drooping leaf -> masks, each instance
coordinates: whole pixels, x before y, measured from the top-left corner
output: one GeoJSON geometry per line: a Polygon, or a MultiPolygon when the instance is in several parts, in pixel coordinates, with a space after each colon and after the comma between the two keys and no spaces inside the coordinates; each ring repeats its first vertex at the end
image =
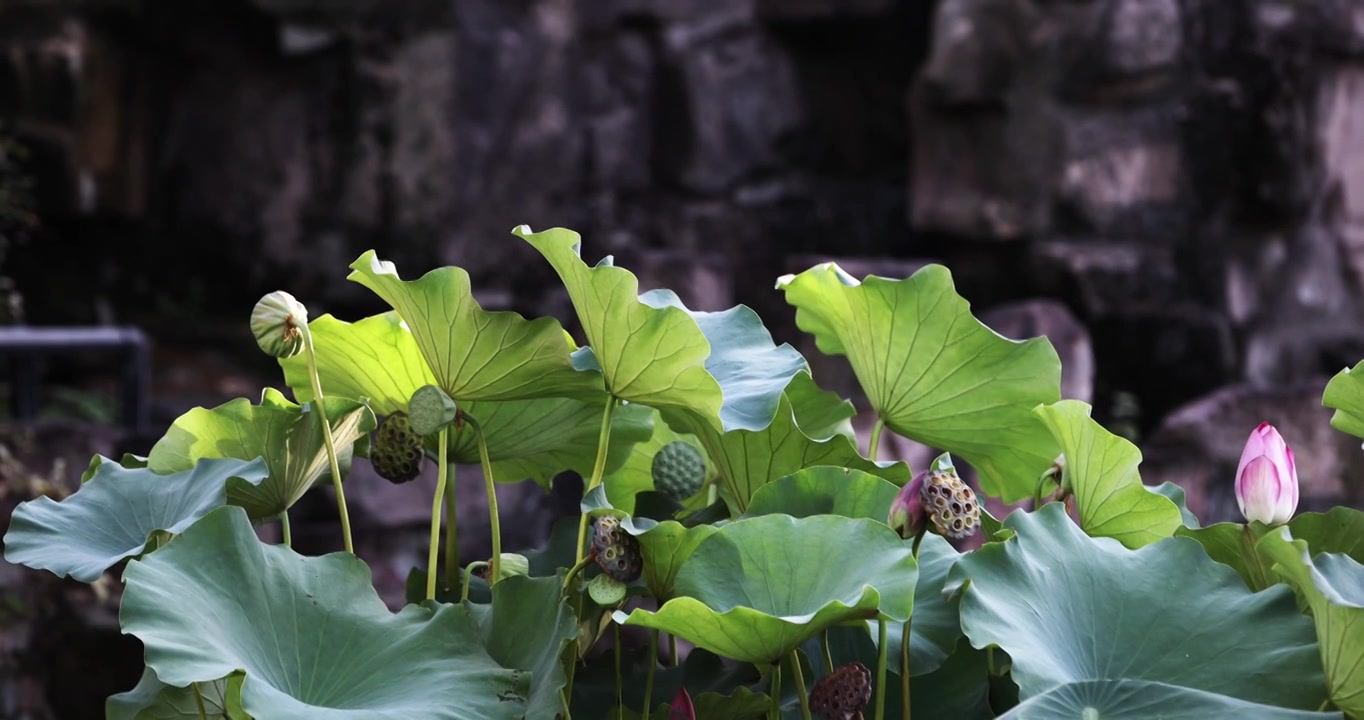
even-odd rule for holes
{"type": "Polygon", "coordinates": [[[447,267],[434,270],[414,281],[401,280],[393,263],[380,260],[372,249],[352,263],[349,279],[369,288],[393,308],[408,326],[437,383],[455,402],[515,400],[548,397],[573,397],[590,401],[601,393],[601,377],[593,372],[579,372],[572,363],[570,346],[558,321],[548,317],[529,320],[512,311],[485,311],[472,294],[469,275],[463,268],[447,267]]]}
{"type": "Polygon", "coordinates": [[[209,513],[166,548],[128,566],[121,613],[123,631],[143,641],[146,663],[165,684],[179,686],[221,678],[238,669],[245,672],[241,693],[243,709],[257,720],[366,718],[401,720],[417,717],[444,720],[507,719],[525,717],[529,682],[524,673],[500,667],[484,650],[477,627],[467,613],[452,605],[407,606],[397,614],[390,613],[374,590],[367,566],[346,552],[306,558],[285,547],[260,544],[244,511],[228,506],[209,513]]]}
{"type": "MultiPolygon", "coordinates": [[[[159,474],[183,471],[205,458],[265,459],[270,475],[268,480],[257,485],[235,484],[229,487],[228,503],[245,508],[253,519],[273,518],[289,508],[311,489],[330,476],[330,466],[320,421],[314,405],[296,406],[275,389],[266,389],[258,406],[241,397],[212,409],[196,408],[178,418],[148,455],[148,467],[159,474]]],[[[353,399],[328,396],[325,401],[342,473],[346,473],[352,454],[352,445],[377,425],[373,412],[363,403],[353,399]]]]}
{"type": "MultiPolygon", "coordinates": [[[[606,396],[604,392],[595,401],[551,397],[501,402],[463,402],[459,407],[479,421],[485,436],[496,480],[503,483],[531,479],[545,487],[559,473],[569,469],[585,475],[592,471],[606,396]]],[[[327,314],[310,322],[320,380],[325,394],[368,399],[375,412],[383,415],[406,410],[412,393],[435,380],[411,331],[393,311],[348,324],[327,314]]],[[[634,443],[649,438],[650,419],[647,407],[619,406],[613,414],[607,467],[612,470],[624,462],[634,443]]],[[[447,453],[453,463],[479,464],[477,438],[472,425],[462,424],[451,430],[447,453]]],[[[287,383],[302,402],[313,398],[305,358],[300,355],[280,361],[287,383]]],[[[436,456],[436,437],[426,438],[428,454],[436,456]]]]}
{"type": "Polygon", "coordinates": [[[852,518],[863,518],[885,522],[891,505],[899,491],[899,487],[884,479],[862,471],[839,467],[819,466],[803,469],[762,486],[755,492],[743,517],[754,517],[762,515],[785,514],[799,518],[817,515],[834,515],[852,518]]]}
{"type": "Polygon", "coordinates": [[[1011,674],[1024,701],[1074,682],[1139,680],[1164,683],[1283,708],[1314,709],[1326,698],[1315,633],[1286,586],[1252,594],[1232,570],[1211,560],[1197,543],[1173,537],[1131,551],[1110,538],[1088,538],[1054,502],[1033,513],[1013,512],[1005,524],[1017,534],[1006,542],[989,544],[960,559],[949,575],[946,592],[961,592],[961,626],[976,648],[996,644],[1012,658],[1011,674]]]}
{"type": "Polygon", "coordinates": [[[559,228],[533,233],[524,225],[512,231],[539,251],[559,275],[570,296],[608,391],[617,398],[658,408],[677,407],[693,409],[720,430],[723,397],[718,382],[704,367],[712,348],[694,319],[676,307],[655,307],[641,301],[637,278],[627,270],[614,266],[609,256],[594,266],[588,266],[581,258],[581,239],[577,233],[559,228]]]}
{"type": "Polygon", "coordinates": [[[554,717],[561,707],[560,692],[567,680],[560,659],[563,650],[576,636],[578,629],[577,621],[562,591],[563,573],[556,576],[536,578],[521,576],[510,577],[492,586],[492,604],[484,605],[467,603],[463,606],[477,624],[484,644],[492,658],[504,667],[525,671],[530,675],[530,691],[524,717],[554,717]]]}
{"type": "Polygon", "coordinates": [[[813,335],[821,353],[846,356],[870,402],[887,426],[898,434],[961,457],[978,470],[983,491],[1011,503],[1029,496],[1037,477],[1051,464],[1059,448],[1032,411],[1035,406],[1060,400],[1060,359],[1044,337],[1019,342],[1002,338],[971,315],[968,302],[956,293],[949,271],[933,264],[900,281],[870,276],[861,283],[832,263],[824,263],[797,275],[780,278],[777,286],[795,308],[798,328],[813,335]]]}
{"type": "Polygon", "coordinates": [[[1292,539],[1285,527],[1268,533],[1260,543],[1261,552],[1273,562],[1275,572],[1293,586],[1310,608],[1320,643],[1320,657],[1333,705],[1353,717],[1364,717],[1364,565],[1343,554],[1324,553],[1313,557],[1306,542],[1292,539]]]}
{"type": "MultiPolygon", "coordinates": [[[[1177,534],[1189,537],[1199,542],[1213,559],[1234,569],[1252,590],[1260,591],[1281,581],[1272,568],[1274,561],[1263,553],[1260,541],[1274,529],[1258,522],[1244,524],[1225,522],[1201,528],[1180,530],[1177,534]]],[[[1303,513],[1290,520],[1288,526],[1294,539],[1306,542],[1313,556],[1323,553],[1345,554],[1359,562],[1364,562],[1364,512],[1352,508],[1336,507],[1325,513],[1303,513]]]]}
{"type": "Polygon", "coordinates": [[[1138,475],[1141,452],[1128,441],[1107,431],[1089,416],[1090,406],[1078,401],[1066,400],[1055,404],[1038,408],[1036,412],[1053,435],[1065,456],[1065,476],[1073,491],[1082,527],[1090,536],[1114,538],[1130,548],[1137,548],[1170,536],[1182,525],[1182,516],[1177,506],[1167,497],[1147,490],[1138,475]]]}
{"type": "Polygon", "coordinates": [[[1364,369],[1364,360],[1354,367],[1342,370],[1329,381],[1323,393],[1322,406],[1335,410],[1330,422],[1333,427],[1354,437],[1364,439],[1364,369]]]}
{"type": "Polygon", "coordinates": [[[675,582],[676,597],[666,602],[655,613],[638,608],[628,615],[618,611],[612,616],[618,623],[648,627],[671,633],[718,654],[743,662],[773,663],[809,637],[835,624],[876,616],[878,612],[901,623],[911,613],[917,568],[909,546],[884,524],[868,520],[821,516],[798,519],[780,515],[768,515],[729,523],[702,541],[680,567],[675,582]],[[849,553],[856,553],[857,562],[849,562],[849,553]]]}
{"type": "Polygon", "coordinates": [[[671,599],[676,593],[675,584],[678,571],[702,542],[718,529],[713,525],[700,525],[688,528],[675,521],[664,521],[637,535],[644,564],[644,578],[653,596],[661,600],[671,599]]]}
{"type": "Polygon", "coordinates": [[[1173,502],[1180,511],[1182,525],[1186,528],[1195,529],[1200,527],[1200,520],[1187,508],[1186,494],[1183,488],[1171,482],[1167,481],[1158,486],[1142,485],[1146,490],[1165,497],[1173,502]]]}
{"type": "Polygon", "coordinates": [[[1319,712],[1289,709],[1250,702],[1227,696],[1170,684],[1132,679],[1081,681],[1058,686],[1029,699],[1000,716],[1000,720],[1032,720],[1036,718],[1102,718],[1106,720],[1206,720],[1212,718],[1254,718],[1258,720],[1319,720],[1344,719],[1340,712],[1319,712]]]}
{"type": "MultiPolygon", "coordinates": [[[[809,409],[841,403],[833,394],[820,390],[807,373],[796,374],[781,399],[772,423],[760,431],[736,430],[720,434],[702,423],[691,413],[667,409],[661,414],[676,431],[695,434],[716,466],[719,477],[719,494],[737,515],[745,512],[754,493],[765,484],[808,467],[833,466],[856,469],[889,479],[900,486],[909,481],[909,467],[902,462],[880,464],[862,457],[852,439],[840,432],[824,437],[811,437],[798,423],[794,409],[798,402],[809,409]]],[[[829,417],[829,410],[815,409],[813,413],[821,417],[829,417]]]]}
{"type": "Polygon", "coordinates": [[[202,701],[208,720],[249,720],[241,709],[240,693],[243,676],[237,673],[216,681],[198,683],[199,699],[195,698],[195,689],[191,687],[178,688],[161,683],[153,671],[147,668],[135,689],[109,697],[106,702],[106,720],[201,720],[198,702],[202,701]]]}
{"type": "Polygon", "coordinates": [[[14,510],[5,539],[5,560],[91,584],[108,569],[124,559],[144,553],[153,532],[182,533],[215,508],[225,505],[233,487],[257,485],[267,478],[266,462],[258,458],[250,461],[231,459],[202,460],[191,469],[164,476],[145,468],[129,469],[105,458],[89,481],[59,503],[46,496],[22,503],[14,510]]]}

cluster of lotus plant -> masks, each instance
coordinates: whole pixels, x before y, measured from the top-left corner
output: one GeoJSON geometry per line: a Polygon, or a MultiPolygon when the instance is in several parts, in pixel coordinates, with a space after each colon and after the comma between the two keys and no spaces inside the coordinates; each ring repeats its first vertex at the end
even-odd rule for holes
{"type": "MultiPolygon", "coordinates": [[[[1364,718],[1364,513],[1346,507],[1299,515],[1295,458],[1278,431],[1263,423],[1251,433],[1233,485],[1247,523],[1200,524],[1177,486],[1142,483],[1138,448],[1093,421],[1089,405],[1060,397],[1060,360],[1046,339],[1008,340],[977,321],[944,267],[931,264],[907,278],[851,277],[829,262],[775,282],[820,352],[847,358],[876,417],[869,438],[853,433],[854,404],[822,388],[801,353],[775,341],[751,308],[696,312],[666,289],[640,293],[636,277],[607,258],[589,266],[576,233],[518,228],[509,242],[527,242],[556,270],[573,302],[581,335],[570,334],[558,320],[482,309],[462,268],[446,266],[409,281],[371,251],[354,261],[349,276],[393,309],[358,321],[316,316],[284,291],[263,297],[250,318],[259,347],[278,359],[286,388],[185,413],[146,456],[94,457],[75,494],[21,504],[4,539],[6,560],[89,584],[112,572],[122,581],[120,627],[143,644],[145,667],[138,686],[108,699],[108,718],[374,718],[379,720],[876,718],[1364,718]],[[435,471],[426,562],[410,571],[406,606],[393,613],[376,593],[368,565],[354,554],[344,483],[357,462],[398,484],[435,471]],[[586,480],[580,514],[557,523],[544,547],[503,549],[495,485],[533,481],[544,488],[568,471],[586,480]],[[341,551],[309,557],[292,550],[289,509],[315,487],[333,489],[341,551]],[[457,503],[487,505],[492,554],[461,568],[457,503]],[[942,452],[926,469],[876,458],[887,431],[942,452]],[[485,492],[459,498],[453,473],[479,465],[485,492]],[[986,497],[1015,508],[1001,521],[986,510],[986,497]],[[261,528],[278,523],[282,543],[263,542],[261,528]]],[[[1322,398],[1336,429],[1364,439],[1364,373],[1357,367],[1333,377],[1322,398]]]]}

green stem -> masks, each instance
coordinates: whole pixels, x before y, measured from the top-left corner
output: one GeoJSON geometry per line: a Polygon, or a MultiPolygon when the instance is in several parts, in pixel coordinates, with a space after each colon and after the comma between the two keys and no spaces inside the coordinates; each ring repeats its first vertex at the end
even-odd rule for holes
{"type": "Polygon", "coordinates": [[[779,662],[772,666],[772,671],[770,690],[770,705],[769,720],[781,720],[780,704],[781,684],[781,664],[779,662]]]}
{"type": "Polygon", "coordinates": [[[283,544],[287,547],[291,548],[292,546],[290,522],[287,509],[280,514],[282,538],[283,544]]]}
{"type": "Polygon", "coordinates": [[[198,713],[201,720],[207,720],[207,714],[206,709],[198,683],[197,682],[191,684],[193,691],[198,713]]]}
{"type": "Polygon", "coordinates": [[[614,641],[615,679],[616,701],[619,708],[619,717],[625,718],[625,708],[623,700],[622,665],[622,655],[620,627],[619,623],[613,623],[614,641]]]}
{"type": "Polygon", "coordinates": [[[803,670],[799,658],[798,652],[793,649],[790,654],[791,663],[794,673],[795,682],[803,720],[810,720],[812,718],[807,691],[803,675],[803,670]]]}
{"type": "Polygon", "coordinates": [[[708,507],[715,504],[718,498],[718,483],[710,483],[707,490],[707,499],[706,506],[708,507]]]}
{"type": "Polygon", "coordinates": [[[449,464],[449,477],[445,486],[444,498],[445,506],[445,557],[443,577],[447,586],[447,590],[453,595],[456,589],[459,572],[459,557],[457,527],[457,516],[456,465],[449,464]]]}
{"type": "MultiPolygon", "coordinates": [[[[584,495],[592,491],[601,483],[604,473],[610,436],[611,423],[614,409],[618,399],[614,396],[610,396],[605,407],[598,442],[596,459],[592,475],[584,491],[584,495]]],[[[581,561],[584,555],[588,516],[584,512],[580,517],[580,522],[577,539],[576,561],[581,561]]]]}
{"type": "Polygon", "coordinates": [[[885,684],[887,668],[888,651],[887,624],[885,617],[881,615],[878,619],[878,659],[875,708],[875,720],[885,720],[885,684]]]}
{"type": "Polygon", "coordinates": [[[1326,712],[1331,705],[1331,700],[1328,696],[1318,708],[1318,712],[1326,712]]]}
{"type": "Polygon", "coordinates": [[[486,567],[488,563],[480,561],[473,562],[465,569],[461,591],[461,603],[466,602],[468,600],[472,576],[476,568],[486,567]]]}
{"type": "Polygon", "coordinates": [[[318,373],[313,342],[310,331],[305,324],[302,330],[305,352],[313,394],[313,400],[321,425],[337,502],[343,536],[345,552],[354,554],[350,525],[340,469],[330,424],[325,407],[324,397],[318,373]]]}
{"type": "MultiPolygon", "coordinates": [[[[443,461],[438,463],[438,479],[432,503],[428,557],[428,572],[426,580],[426,600],[434,600],[436,596],[437,563],[439,550],[441,511],[448,480],[448,463],[443,461]]],[[[446,457],[448,438],[448,427],[442,427],[439,432],[437,441],[438,455],[442,460],[446,457]]]]}
{"type": "Polygon", "coordinates": [[[823,631],[821,638],[821,644],[823,652],[825,668],[825,674],[832,674],[834,670],[834,666],[831,653],[829,639],[829,632],[827,628],[823,631]]]}
{"type": "Polygon", "coordinates": [[[570,587],[573,581],[582,570],[592,562],[591,557],[585,557],[572,567],[567,574],[563,583],[563,589],[566,590],[570,587]]]}
{"type": "Polygon", "coordinates": [[[669,632],[669,640],[671,659],[671,666],[676,667],[680,664],[680,660],[677,643],[677,636],[669,632]]]}
{"type": "Polygon", "coordinates": [[[878,418],[872,429],[869,445],[868,454],[868,458],[874,462],[876,461],[882,432],[884,428],[884,419],[878,418]]]}
{"type": "Polygon", "coordinates": [[[903,708],[902,713],[902,720],[911,720],[911,690],[910,667],[911,631],[912,618],[904,623],[902,632],[901,655],[901,664],[900,671],[903,708]]]}
{"type": "Polygon", "coordinates": [[[650,634],[650,650],[642,714],[643,720],[649,720],[650,716],[652,696],[655,676],[655,667],[657,664],[658,640],[659,630],[653,629],[650,634]]]}
{"type": "Polygon", "coordinates": [[[500,579],[500,565],[501,547],[500,522],[497,497],[494,477],[487,449],[486,439],[480,425],[471,418],[466,417],[466,421],[471,424],[476,434],[480,459],[484,476],[490,520],[492,548],[491,569],[489,580],[490,587],[500,579]]]}

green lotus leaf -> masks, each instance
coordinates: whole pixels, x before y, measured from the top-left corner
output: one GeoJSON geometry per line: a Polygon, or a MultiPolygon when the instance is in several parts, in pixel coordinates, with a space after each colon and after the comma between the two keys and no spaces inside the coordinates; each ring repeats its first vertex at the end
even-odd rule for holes
{"type": "Polygon", "coordinates": [[[370,718],[377,720],[490,720],[525,717],[530,680],[523,671],[504,669],[485,652],[478,628],[468,613],[456,605],[409,605],[397,614],[390,613],[374,590],[368,566],[351,554],[335,553],[316,558],[302,556],[285,547],[260,543],[244,511],[228,506],[209,513],[167,548],[128,565],[121,614],[123,632],[136,636],[145,646],[145,662],[165,684],[179,687],[220,678],[240,669],[245,675],[241,690],[242,708],[256,720],[370,718]]]}
{"type": "Polygon", "coordinates": [[[1067,400],[1035,410],[1055,438],[1065,456],[1065,475],[1074,495],[1082,528],[1092,536],[1113,538],[1133,549],[1171,536],[1182,524],[1182,516],[1178,507],[1167,497],[1147,490],[1138,474],[1141,452],[1128,441],[1107,431],[1089,416],[1090,406],[1078,401],[1067,400]]]}
{"type": "MultiPolygon", "coordinates": [[[[156,473],[172,473],[190,469],[203,458],[232,458],[248,460],[263,456],[269,470],[269,479],[257,485],[232,484],[228,490],[228,503],[245,508],[253,519],[273,518],[292,506],[311,489],[329,477],[330,467],[322,429],[313,404],[296,406],[275,389],[266,389],[258,406],[241,397],[212,409],[196,408],[179,417],[161,440],[154,445],[148,457],[148,467],[156,473]]],[[[373,412],[362,402],[343,397],[325,398],[342,473],[348,470],[353,445],[377,425],[373,412]]]]}
{"type": "Polygon", "coordinates": [[[797,327],[814,336],[818,349],[825,354],[846,356],[870,402],[891,431],[963,458],[979,471],[982,489],[1011,503],[1029,496],[1039,475],[1048,467],[1060,450],[1032,409],[1060,399],[1060,359],[1044,337],[1018,342],[1001,337],[971,315],[969,303],[957,294],[948,269],[931,264],[904,280],[890,280],[870,275],[861,283],[832,263],[825,263],[793,276],[783,276],[777,284],[796,311],[797,327]]]}
{"type": "Polygon", "coordinates": [[[147,468],[126,468],[105,458],[90,480],[59,503],[45,496],[20,504],[13,513],[4,539],[6,561],[92,584],[119,561],[148,552],[149,539],[156,533],[182,533],[211,511],[224,505],[236,486],[250,487],[265,480],[268,473],[264,460],[213,459],[201,461],[191,469],[168,475],[160,475],[147,468]]]}
{"type": "MultiPolygon", "coordinates": [[[[1199,542],[1213,559],[1235,569],[1250,589],[1258,591],[1281,582],[1278,574],[1273,571],[1273,560],[1262,553],[1261,540],[1274,529],[1259,522],[1245,524],[1225,522],[1201,528],[1180,530],[1177,534],[1189,537],[1199,542]]],[[[1294,539],[1306,542],[1314,556],[1323,553],[1345,554],[1359,562],[1364,562],[1364,513],[1352,508],[1336,507],[1325,513],[1303,513],[1293,518],[1287,525],[1294,539]]]]}
{"type": "MultiPolygon", "coordinates": [[[[462,410],[477,419],[484,433],[495,478],[500,482],[517,482],[530,478],[546,488],[554,477],[566,469],[589,475],[593,467],[606,396],[603,391],[595,401],[551,397],[501,402],[461,402],[462,410]]],[[[407,409],[409,399],[417,389],[436,382],[414,336],[394,311],[348,323],[326,314],[310,322],[320,382],[325,394],[368,399],[375,412],[384,415],[407,409]]],[[[634,443],[647,439],[651,431],[649,410],[636,406],[617,407],[613,415],[607,468],[614,469],[623,463],[634,443]]],[[[471,424],[457,425],[449,435],[447,455],[453,463],[479,464],[477,438],[471,424]]],[[[306,359],[301,355],[279,361],[288,384],[298,399],[305,402],[313,398],[306,359]]],[[[427,438],[427,452],[436,456],[436,437],[427,438]]]]}
{"type": "Polygon", "coordinates": [[[1213,718],[1253,718],[1257,720],[1326,720],[1345,717],[1340,713],[1297,710],[1259,704],[1209,692],[1164,683],[1129,679],[1080,681],[1056,687],[1029,699],[1000,716],[1000,720],[1033,720],[1037,718],[1102,718],[1106,720],[1207,720],[1213,718]]]}
{"type": "MultiPolygon", "coordinates": [[[[962,638],[962,633],[957,596],[946,597],[943,591],[950,572],[962,555],[943,537],[927,533],[922,540],[918,556],[919,578],[915,590],[914,616],[911,625],[911,677],[934,672],[946,662],[962,638]]],[[[903,625],[891,623],[887,631],[890,658],[900,658],[903,625]]],[[[898,660],[890,664],[898,675],[898,660]]],[[[876,632],[875,623],[869,623],[869,631],[876,632]]]]}
{"type": "Polygon", "coordinates": [[[525,576],[510,577],[492,586],[492,604],[482,605],[467,603],[463,605],[478,627],[483,643],[491,657],[504,667],[519,669],[529,673],[531,685],[524,717],[554,718],[561,706],[560,692],[567,680],[560,659],[564,648],[575,639],[578,631],[577,621],[562,591],[563,575],[552,577],[532,578],[525,576]]]}
{"type": "Polygon", "coordinates": [[[161,683],[153,671],[147,668],[137,686],[132,690],[109,697],[106,702],[106,720],[202,720],[205,716],[200,714],[199,703],[203,703],[208,720],[250,720],[241,709],[240,695],[243,675],[236,673],[226,678],[215,681],[198,683],[198,699],[193,687],[173,687],[161,683]]]}
{"type": "Polygon", "coordinates": [[[571,360],[572,346],[566,342],[562,326],[553,317],[528,320],[513,311],[485,311],[472,294],[469,275],[463,268],[449,267],[432,270],[414,282],[401,280],[393,263],[380,260],[372,249],[353,262],[348,279],[365,286],[385,301],[404,319],[438,384],[455,402],[516,400],[545,397],[573,397],[590,401],[602,393],[602,378],[596,373],[578,371],[571,360]]]}
{"type": "Polygon", "coordinates": [[[664,521],[637,535],[644,567],[643,576],[651,594],[661,600],[668,600],[676,595],[675,583],[679,571],[700,544],[718,530],[714,525],[700,525],[688,528],[675,521],[664,521]]]}
{"type": "Polygon", "coordinates": [[[1265,535],[1259,546],[1261,553],[1274,563],[1273,569],[1296,590],[1310,608],[1320,642],[1320,660],[1324,668],[1332,704],[1352,717],[1364,717],[1364,565],[1343,554],[1325,553],[1312,556],[1307,541],[1292,539],[1287,529],[1281,527],[1265,535]]]}
{"type": "Polygon", "coordinates": [[[1200,527],[1200,520],[1187,508],[1186,494],[1183,488],[1172,482],[1167,481],[1158,486],[1142,485],[1146,490],[1165,497],[1175,504],[1180,512],[1182,525],[1186,528],[1195,529],[1200,527]]]}
{"type": "Polygon", "coordinates": [[[590,268],[581,258],[581,239],[577,233],[559,228],[533,233],[523,225],[512,231],[542,254],[559,275],[570,296],[592,352],[594,363],[600,368],[607,390],[618,399],[659,408],[676,407],[692,409],[720,431],[723,399],[721,387],[704,365],[712,349],[698,324],[684,311],[675,307],[655,307],[640,301],[637,277],[625,269],[614,266],[609,256],[590,268]]]}
{"type": "Polygon", "coordinates": [[[782,515],[768,515],[729,523],[702,541],[682,564],[675,581],[676,596],[654,612],[637,609],[628,615],[618,611],[612,615],[618,623],[648,627],[674,634],[708,650],[741,662],[773,663],[808,638],[830,626],[881,615],[902,623],[911,613],[917,567],[909,546],[884,524],[868,520],[821,516],[798,519],[782,515]],[[849,552],[856,552],[857,562],[848,562],[849,552]]]}
{"type": "Polygon", "coordinates": [[[852,518],[862,518],[885,522],[889,513],[889,509],[900,488],[887,480],[865,472],[842,467],[821,466],[806,468],[762,486],[753,495],[749,506],[743,517],[754,517],[762,515],[785,514],[799,518],[820,515],[834,515],[852,518]]]}
{"type": "Polygon", "coordinates": [[[1333,427],[1354,437],[1364,439],[1364,372],[1360,372],[1364,365],[1364,361],[1354,367],[1342,370],[1329,381],[1323,393],[1322,406],[1335,410],[1330,422],[1333,427]]]}
{"type": "Polygon", "coordinates": [[[1283,708],[1316,709],[1326,697],[1316,638],[1310,621],[1300,614],[1291,590],[1283,586],[1252,594],[1230,568],[1212,561],[1197,543],[1176,536],[1132,551],[1111,538],[1090,538],[1071,521],[1060,504],[1052,503],[1033,513],[1014,511],[1005,524],[1017,534],[1005,542],[988,544],[957,561],[943,592],[960,592],[961,627],[976,648],[997,645],[1012,658],[1011,674],[1024,701],[1073,682],[1137,680],[1157,682],[1283,708]]]}
{"type": "Polygon", "coordinates": [[[695,435],[717,467],[719,495],[737,515],[746,512],[753,494],[765,484],[808,467],[833,466],[855,469],[886,478],[900,486],[909,480],[909,467],[902,462],[879,464],[863,457],[851,437],[837,432],[825,437],[812,437],[798,423],[797,407],[804,407],[816,417],[826,418],[833,414],[829,408],[842,402],[832,394],[819,389],[807,373],[801,372],[795,376],[779,402],[778,409],[770,425],[760,431],[738,430],[722,433],[717,432],[689,412],[664,408],[662,415],[668,424],[678,431],[695,435]]]}

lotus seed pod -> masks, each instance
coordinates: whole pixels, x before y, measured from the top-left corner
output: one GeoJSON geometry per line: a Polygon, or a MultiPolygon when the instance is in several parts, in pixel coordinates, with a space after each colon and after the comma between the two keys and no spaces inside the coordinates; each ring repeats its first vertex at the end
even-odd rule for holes
{"type": "Polygon", "coordinates": [[[406,483],[416,478],[421,472],[424,456],[422,449],[422,437],[413,431],[406,413],[398,411],[389,415],[379,424],[370,451],[370,460],[377,473],[394,484],[406,483]]]}
{"type": "Polygon", "coordinates": [[[942,470],[930,470],[925,477],[922,492],[923,508],[929,520],[931,531],[952,539],[961,539],[972,536],[980,526],[980,507],[975,493],[956,473],[954,468],[942,470]]]}
{"type": "Polygon", "coordinates": [[[680,503],[684,502],[699,491],[704,483],[706,475],[705,460],[699,451],[688,442],[679,440],[668,443],[655,454],[652,461],[651,470],[655,488],[680,503]]]}
{"type": "Polygon", "coordinates": [[[619,520],[612,516],[606,515],[595,520],[592,538],[592,558],[603,571],[620,582],[628,583],[638,578],[642,572],[642,560],[638,540],[621,528],[619,520]]]}
{"type": "Polygon", "coordinates": [[[854,662],[838,668],[815,683],[810,693],[810,709],[820,720],[857,720],[862,718],[862,712],[871,698],[871,673],[865,665],[854,662]]]}
{"type": "Polygon", "coordinates": [[[588,584],[588,594],[596,604],[605,607],[616,606],[624,600],[629,592],[625,584],[605,572],[594,577],[588,584]]]}
{"type": "Polygon", "coordinates": [[[251,315],[250,326],[260,348],[267,354],[276,358],[292,357],[302,350],[304,342],[303,333],[307,323],[307,309],[291,295],[283,291],[276,291],[264,296],[255,306],[251,315]]]}

